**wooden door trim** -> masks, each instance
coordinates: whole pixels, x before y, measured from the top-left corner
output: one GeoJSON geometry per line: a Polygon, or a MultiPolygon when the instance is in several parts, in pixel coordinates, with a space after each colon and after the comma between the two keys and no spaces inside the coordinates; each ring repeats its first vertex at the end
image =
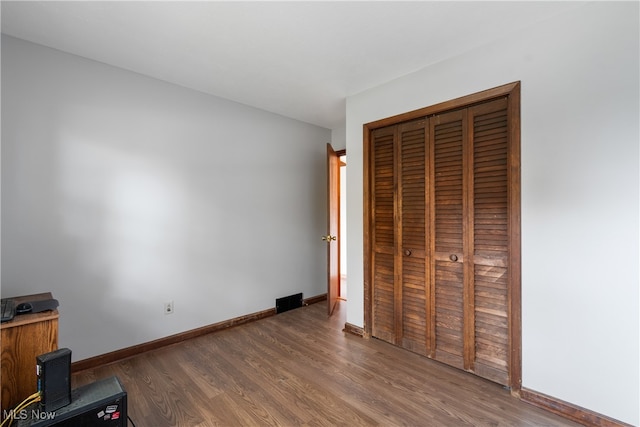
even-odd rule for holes
{"type": "Polygon", "coordinates": [[[519,396],[522,385],[522,344],[521,305],[521,188],[520,173],[521,169],[520,110],[520,82],[518,82],[508,94],[508,117],[509,123],[508,136],[510,140],[508,145],[509,149],[508,156],[508,191],[509,229],[508,233],[510,258],[509,262],[510,286],[508,297],[510,325],[509,346],[510,352],[509,369],[512,394],[519,396]]]}
{"type": "Polygon", "coordinates": [[[364,281],[364,337],[370,337],[372,332],[373,273],[372,254],[372,240],[369,233],[373,219],[371,193],[372,195],[372,132],[376,129],[461,108],[465,108],[497,98],[504,97],[508,98],[509,122],[509,152],[508,156],[509,166],[509,233],[510,255],[509,265],[510,285],[508,294],[509,314],[509,384],[512,394],[519,395],[522,382],[521,352],[522,348],[521,324],[521,220],[520,199],[521,195],[520,174],[520,82],[517,81],[476,93],[372,122],[363,125],[363,178],[364,182],[363,201],[364,213],[363,217],[364,281]]]}
{"type": "Polygon", "coordinates": [[[398,124],[407,121],[442,113],[460,108],[466,108],[475,104],[482,103],[498,97],[512,96],[514,91],[520,91],[520,82],[518,81],[493,88],[433,105],[414,110],[368,123],[364,124],[365,135],[369,131],[382,127],[398,124]]]}

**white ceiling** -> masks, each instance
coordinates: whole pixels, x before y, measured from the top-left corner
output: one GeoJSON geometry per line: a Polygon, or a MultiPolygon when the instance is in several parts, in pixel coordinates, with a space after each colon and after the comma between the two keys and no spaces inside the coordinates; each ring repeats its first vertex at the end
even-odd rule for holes
{"type": "Polygon", "coordinates": [[[2,1],[1,8],[3,33],[194,89],[328,128],[337,128],[344,122],[345,98],[349,96],[503,37],[569,9],[580,6],[582,2],[473,2],[390,1],[320,2],[292,1],[287,2],[201,1],[197,2],[113,1],[30,2],[20,1],[2,1]]]}

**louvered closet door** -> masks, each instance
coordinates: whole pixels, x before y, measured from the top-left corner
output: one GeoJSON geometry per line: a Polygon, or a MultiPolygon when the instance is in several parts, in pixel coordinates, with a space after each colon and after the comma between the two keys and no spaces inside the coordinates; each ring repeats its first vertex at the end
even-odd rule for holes
{"type": "Polygon", "coordinates": [[[465,285],[465,254],[466,212],[468,205],[465,199],[465,165],[466,115],[464,110],[436,116],[430,120],[430,131],[432,144],[431,183],[431,192],[430,206],[433,219],[431,226],[433,255],[431,259],[431,269],[434,297],[431,302],[433,308],[431,322],[432,350],[430,355],[436,359],[459,368],[464,368],[465,322],[465,303],[464,299],[465,285]]]}
{"type": "Polygon", "coordinates": [[[508,131],[507,99],[501,99],[477,106],[469,109],[469,121],[473,124],[472,143],[473,169],[470,199],[473,201],[472,220],[473,229],[470,235],[473,262],[471,271],[473,284],[472,301],[474,325],[471,331],[474,344],[470,349],[473,371],[481,376],[506,385],[509,380],[509,317],[508,301],[509,277],[509,236],[508,131]]]}
{"type": "Polygon", "coordinates": [[[439,115],[431,119],[430,131],[433,142],[431,188],[432,234],[433,256],[431,261],[434,292],[432,332],[435,344],[431,354],[435,359],[503,384],[508,384],[509,336],[508,323],[508,270],[509,260],[508,199],[508,141],[507,102],[505,98],[463,110],[439,115]]]}
{"type": "Polygon", "coordinates": [[[401,286],[398,304],[401,337],[397,337],[403,348],[422,354],[427,355],[427,314],[428,296],[427,253],[428,243],[427,239],[428,223],[426,183],[426,166],[428,162],[428,149],[426,123],[424,119],[399,125],[398,133],[399,149],[399,161],[398,172],[399,180],[398,223],[397,266],[401,286]]]}
{"type": "Polygon", "coordinates": [[[394,265],[395,253],[395,240],[396,226],[394,217],[395,213],[395,131],[396,127],[378,129],[373,132],[371,146],[371,167],[372,185],[371,206],[373,211],[371,215],[372,221],[370,229],[372,245],[373,287],[372,298],[372,335],[386,341],[396,344],[395,311],[394,307],[395,295],[394,287],[396,282],[394,265]]]}
{"type": "Polygon", "coordinates": [[[367,265],[371,282],[369,289],[371,335],[410,350],[505,385],[519,387],[520,370],[519,323],[519,179],[518,116],[507,97],[493,99],[437,114],[372,130],[367,143],[368,174],[367,205],[371,213],[367,219],[371,251],[367,265]]]}

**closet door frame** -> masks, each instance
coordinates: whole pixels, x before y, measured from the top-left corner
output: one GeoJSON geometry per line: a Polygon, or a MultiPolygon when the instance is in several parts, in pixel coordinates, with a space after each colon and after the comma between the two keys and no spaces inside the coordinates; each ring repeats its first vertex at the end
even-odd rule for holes
{"type": "Polygon", "coordinates": [[[522,350],[521,303],[521,209],[520,204],[521,196],[520,173],[520,82],[518,81],[473,94],[372,122],[363,125],[364,183],[364,326],[364,337],[371,337],[372,329],[373,278],[374,274],[372,262],[372,241],[369,236],[372,222],[372,177],[371,173],[372,155],[372,132],[377,129],[470,106],[503,97],[508,99],[509,140],[508,169],[509,192],[508,196],[509,221],[508,225],[509,245],[509,287],[508,291],[509,329],[509,386],[513,395],[519,396],[522,382],[521,354],[522,350]]]}

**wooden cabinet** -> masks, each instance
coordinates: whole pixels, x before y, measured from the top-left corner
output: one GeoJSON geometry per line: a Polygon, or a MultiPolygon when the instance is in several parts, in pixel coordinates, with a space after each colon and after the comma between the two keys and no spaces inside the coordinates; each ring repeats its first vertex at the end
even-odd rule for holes
{"type": "MultiPolygon", "coordinates": [[[[27,397],[37,391],[36,378],[36,356],[56,350],[58,345],[58,310],[22,315],[17,316],[11,321],[1,324],[1,398],[2,410],[9,410],[13,408],[27,397]]],[[[17,304],[21,302],[49,299],[53,298],[50,293],[45,293],[15,298],[17,304]]]]}
{"type": "Polygon", "coordinates": [[[483,100],[481,96],[471,96],[467,105],[463,98],[457,102],[365,125],[365,236],[365,330],[373,336],[491,380],[519,389],[520,374],[519,189],[519,132],[517,106],[519,100],[517,84],[497,96],[493,90],[483,100]]]}

